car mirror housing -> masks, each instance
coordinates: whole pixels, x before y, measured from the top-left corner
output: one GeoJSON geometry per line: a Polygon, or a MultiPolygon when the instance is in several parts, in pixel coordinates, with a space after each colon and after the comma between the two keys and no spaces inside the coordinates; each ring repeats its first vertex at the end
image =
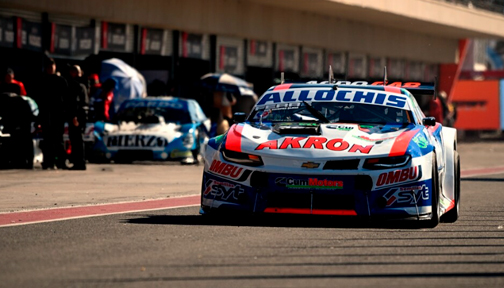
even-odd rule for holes
{"type": "Polygon", "coordinates": [[[436,121],[434,117],[425,117],[427,118],[423,118],[422,121],[423,125],[428,126],[434,126],[436,125],[436,121]]]}
{"type": "Polygon", "coordinates": [[[243,112],[235,112],[233,116],[233,119],[235,123],[240,123],[245,122],[246,118],[246,114],[243,112]]]}

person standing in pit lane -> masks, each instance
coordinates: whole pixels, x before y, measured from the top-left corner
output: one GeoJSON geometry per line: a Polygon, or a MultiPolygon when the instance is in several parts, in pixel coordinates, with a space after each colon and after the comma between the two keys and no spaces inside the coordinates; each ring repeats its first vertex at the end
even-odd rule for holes
{"type": "Polygon", "coordinates": [[[94,104],[95,120],[98,121],[111,121],[111,113],[110,113],[113,108],[114,88],[115,90],[117,83],[115,79],[109,78],[102,83],[101,87],[101,91],[98,96],[95,100],[94,104]]]}
{"type": "Polygon", "coordinates": [[[14,79],[14,71],[10,68],[6,68],[4,76],[3,81],[0,85],[0,92],[5,93],[14,93],[18,95],[26,96],[27,94],[23,83],[14,79]]]}
{"type": "Polygon", "coordinates": [[[86,163],[84,151],[83,133],[86,125],[89,101],[86,86],[80,82],[82,72],[79,65],[75,65],[70,67],[69,73],[70,77],[68,80],[69,93],[66,103],[67,120],[69,128],[69,135],[71,146],[71,159],[73,164],[74,164],[71,170],[86,170],[86,163]]]}
{"type": "Polygon", "coordinates": [[[42,169],[53,169],[57,168],[62,169],[66,168],[65,164],[66,154],[63,140],[65,117],[65,101],[68,94],[68,88],[67,81],[56,73],[56,64],[53,58],[48,58],[45,63],[44,72],[39,79],[38,92],[35,99],[39,106],[40,113],[39,116],[39,121],[41,125],[43,136],[43,142],[41,145],[43,156],[42,169]]]}

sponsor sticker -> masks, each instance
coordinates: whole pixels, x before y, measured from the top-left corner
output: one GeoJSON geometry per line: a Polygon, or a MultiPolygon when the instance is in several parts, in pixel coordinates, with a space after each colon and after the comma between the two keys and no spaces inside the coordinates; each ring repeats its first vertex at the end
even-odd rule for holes
{"type": "Polygon", "coordinates": [[[145,107],[152,108],[150,107],[163,108],[184,109],[184,104],[180,101],[126,101],[123,108],[121,109],[130,108],[143,108],[145,107]]]}
{"type": "Polygon", "coordinates": [[[250,173],[250,171],[245,169],[241,167],[238,167],[234,165],[225,163],[218,160],[213,160],[209,169],[210,172],[217,175],[241,181],[245,180],[246,179],[241,179],[242,177],[247,178],[250,173]]]}
{"type": "Polygon", "coordinates": [[[173,158],[190,157],[192,156],[192,152],[190,151],[184,151],[174,150],[170,153],[170,157],[173,158]]]}
{"type": "Polygon", "coordinates": [[[342,131],[350,131],[355,128],[351,126],[335,125],[327,125],[326,127],[329,129],[336,129],[342,131]]]}
{"type": "Polygon", "coordinates": [[[413,205],[421,200],[428,200],[430,196],[428,186],[424,184],[420,186],[404,187],[395,188],[391,189],[385,193],[383,197],[386,201],[386,207],[391,207],[394,203],[403,204],[408,204],[413,205]]]}
{"type": "Polygon", "coordinates": [[[343,189],[343,181],[337,180],[322,179],[318,178],[299,179],[287,177],[279,177],[275,179],[275,184],[279,186],[294,189],[332,189],[330,190],[339,189],[343,189]]]}
{"type": "Polygon", "coordinates": [[[428,144],[428,142],[426,138],[421,134],[417,134],[413,139],[414,142],[421,148],[427,148],[428,144]]]}
{"type": "Polygon", "coordinates": [[[365,91],[344,89],[332,90],[292,90],[268,92],[262,96],[256,106],[261,106],[269,104],[273,104],[308,101],[312,102],[323,101],[347,102],[356,103],[363,103],[387,106],[399,108],[406,108],[407,98],[408,97],[384,92],[365,91]]]}
{"type": "Polygon", "coordinates": [[[369,154],[374,145],[370,145],[364,146],[357,144],[350,145],[348,142],[338,138],[334,139],[328,139],[324,137],[287,137],[280,140],[281,142],[279,144],[279,140],[271,140],[260,144],[254,149],[256,150],[271,149],[269,150],[278,149],[325,149],[333,151],[347,151],[353,153],[359,152],[365,154],[369,154]]]}
{"type": "Polygon", "coordinates": [[[238,197],[245,192],[241,185],[236,185],[231,183],[210,179],[206,181],[205,186],[203,193],[205,196],[212,195],[216,199],[220,199],[225,201],[235,199],[233,200],[238,200],[238,197]]]}
{"type": "Polygon", "coordinates": [[[384,186],[389,186],[400,183],[415,181],[421,178],[421,166],[415,166],[411,167],[383,173],[379,175],[376,185],[377,187],[384,186]]]}
{"type": "Polygon", "coordinates": [[[157,148],[164,147],[168,146],[169,142],[166,138],[157,136],[149,135],[110,135],[106,137],[106,143],[107,147],[129,147],[146,148],[148,147],[153,148],[157,148]]]}

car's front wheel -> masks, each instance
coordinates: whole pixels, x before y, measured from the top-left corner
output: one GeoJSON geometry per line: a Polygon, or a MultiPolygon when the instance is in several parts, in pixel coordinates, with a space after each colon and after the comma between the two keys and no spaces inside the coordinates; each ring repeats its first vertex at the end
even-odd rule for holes
{"type": "Polygon", "coordinates": [[[442,221],[448,223],[452,223],[456,221],[457,221],[460,211],[460,156],[459,156],[457,151],[454,151],[454,173],[455,171],[454,180],[454,207],[442,216],[442,221]]]}
{"type": "Polygon", "coordinates": [[[433,228],[437,226],[440,222],[440,215],[439,194],[440,190],[439,185],[439,176],[437,170],[437,164],[436,155],[437,154],[433,153],[432,168],[432,180],[431,203],[431,219],[425,222],[425,227],[429,228],[433,228]]]}

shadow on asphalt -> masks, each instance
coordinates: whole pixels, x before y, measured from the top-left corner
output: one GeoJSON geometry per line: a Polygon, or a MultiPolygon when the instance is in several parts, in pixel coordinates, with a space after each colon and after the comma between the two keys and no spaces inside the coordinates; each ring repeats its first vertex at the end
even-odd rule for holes
{"type": "Polygon", "coordinates": [[[427,228],[427,221],[408,221],[391,220],[385,221],[373,220],[351,217],[318,216],[280,215],[232,215],[228,216],[220,215],[205,216],[199,215],[146,215],[142,217],[130,219],[124,219],[124,223],[139,224],[162,225],[183,225],[206,226],[239,226],[262,227],[281,227],[304,228],[372,228],[395,229],[414,229],[427,228]]]}

